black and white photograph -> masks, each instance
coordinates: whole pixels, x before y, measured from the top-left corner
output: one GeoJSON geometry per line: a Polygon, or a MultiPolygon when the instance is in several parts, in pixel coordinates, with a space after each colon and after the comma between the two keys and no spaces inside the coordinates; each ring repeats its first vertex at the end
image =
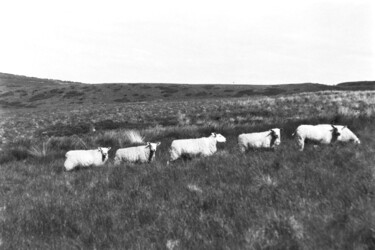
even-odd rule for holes
{"type": "Polygon", "coordinates": [[[371,0],[254,0],[128,1],[68,0],[64,1],[14,0],[0,3],[0,249],[155,249],[178,250],[186,249],[311,250],[349,249],[364,250],[375,249],[375,1],[371,0]]]}

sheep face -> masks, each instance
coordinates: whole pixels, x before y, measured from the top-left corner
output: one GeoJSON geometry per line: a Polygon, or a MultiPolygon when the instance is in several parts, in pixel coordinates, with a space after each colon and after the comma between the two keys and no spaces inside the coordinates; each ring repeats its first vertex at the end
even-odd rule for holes
{"type": "Polygon", "coordinates": [[[355,143],[356,144],[360,144],[360,141],[356,135],[346,126],[345,126],[340,129],[338,129],[340,134],[337,139],[339,141],[346,142],[351,141],[355,143]]]}
{"type": "Polygon", "coordinates": [[[104,161],[108,159],[108,153],[111,148],[111,147],[108,148],[100,147],[99,146],[98,150],[102,155],[102,161],[104,161]]]}
{"type": "Polygon", "coordinates": [[[157,147],[161,144],[160,142],[154,143],[147,142],[146,148],[149,148],[150,150],[149,159],[148,157],[148,162],[151,162],[153,159],[154,158],[157,147]]]}
{"type": "Polygon", "coordinates": [[[226,138],[220,134],[214,133],[213,134],[212,132],[211,137],[214,137],[215,138],[217,142],[226,142],[226,138]]]}
{"type": "Polygon", "coordinates": [[[272,146],[276,146],[280,145],[281,141],[281,138],[280,129],[274,128],[275,129],[271,129],[270,133],[267,135],[271,136],[271,148],[272,146]]]}
{"type": "Polygon", "coordinates": [[[161,143],[162,142],[153,143],[147,142],[147,146],[145,147],[150,149],[150,151],[155,152],[157,148],[161,143]]]}

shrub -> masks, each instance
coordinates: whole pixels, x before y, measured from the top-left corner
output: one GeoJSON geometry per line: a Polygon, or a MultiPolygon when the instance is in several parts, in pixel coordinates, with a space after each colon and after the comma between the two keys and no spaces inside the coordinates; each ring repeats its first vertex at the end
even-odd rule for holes
{"type": "Polygon", "coordinates": [[[84,93],[79,91],[73,90],[66,92],[63,96],[63,98],[72,98],[79,97],[84,95],[84,93]]]}
{"type": "Polygon", "coordinates": [[[112,131],[107,131],[102,134],[97,135],[94,140],[95,140],[95,143],[101,146],[102,146],[124,147],[126,145],[140,144],[144,143],[144,136],[142,136],[140,132],[136,130],[118,130],[120,131],[110,130],[112,131]]]}
{"type": "Polygon", "coordinates": [[[41,158],[46,156],[48,152],[48,147],[46,142],[44,142],[43,141],[42,146],[38,146],[34,145],[29,149],[27,151],[28,154],[34,157],[41,158]]]}

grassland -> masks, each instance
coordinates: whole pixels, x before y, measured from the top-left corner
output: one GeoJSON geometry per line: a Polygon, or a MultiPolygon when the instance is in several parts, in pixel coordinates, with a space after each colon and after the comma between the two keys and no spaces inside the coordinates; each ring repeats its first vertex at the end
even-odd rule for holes
{"type": "Polygon", "coordinates": [[[296,93],[329,90],[375,90],[375,82],[350,82],[333,85],[334,86],[315,83],[284,84],[280,85],[247,85],[225,84],[185,84],[135,83],[120,84],[116,83],[92,84],[88,84],[48,79],[44,79],[0,73],[0,108],[5,109],[41,109],[45,108],[49,109],[53,106],[57,108],[67,108],[70,106],[88,105],[115,104],[138,102],[184,100],[209,99],[235,97],[272,96],[282,94],[292,94],[296,93]]]}
{"type": "Polygon", "coordinates": [[[375,91],[323,91],[269,97],[261,96],[125,103],[56,106],[24,110],[3,111],[2,132],[3,141],[0,159],[0,247],[14,249],[166,249],[304,249],[375,249],[374,181],[375,159],[375,91]],[[146,141],[162,141],[156,155],[156,161],[150,164],[126,165],[115,167],[111,161],[104,167],[63,172],[64,155],[67,150],[111,146],[110,159],[117,148],[131,145],[124,135],[128,129],[137,129],[146,141]],[[304,152],[298,152],[291,134],[300,123],[322,123],[345,124],[360,137],[361,145],[341,144],[315,147],[309,144],[304,152]],[[227,142],[219,145],[219,151],[212,157],[182,160],[166,166],[168,147],[173,139],[206,136],[213,130],[227,136],[227,142]],[[273,127],[282,127],[282,145],[275,151],[261,150],[240,154],[236,146],[238,133],[266,130],[273,127]],[[96,128],[95,132],[90,131],[91,124],[96,128]]]}

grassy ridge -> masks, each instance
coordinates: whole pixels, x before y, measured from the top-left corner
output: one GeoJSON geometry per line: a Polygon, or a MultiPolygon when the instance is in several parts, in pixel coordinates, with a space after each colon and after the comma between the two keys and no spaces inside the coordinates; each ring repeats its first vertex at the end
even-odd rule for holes
{"type": "MultiPolygon", "coordinates": [[[[166,103],[162,106],[134,105],[133,112],[126,114],[135,120],[142,114],[153,119],[151,112],[161,109],[153,115],[166,119],[175,118],[175,125],[164,126],[160,124],[138,129],[147,140],[163,142],[156,154],[156,161],[150,164],[126,165],[116,167],[110,162],[104,167],[80,170],[69,173],[63,171],[64,154],[67,149],[112,146],[111,159],[116,148],[129,145],[122,137],[127,128],[113,128],[109,130],[103,127],[97,132],[62,136],[22,138],[7,144],[0,156],[0,242],[3,248],[96,248],[157,249],[172,245],[177,249],[369,249],[375,248],[374,179],[375,145],[373,126],[375,120],[373,92],[323,92],[258,99],[228,99],[207,101],[203,103],[181,102],[166,103]],[[315,147],[309,144],[304,152],[298,152],[291,135],[299,123],[331,123],[348,125],[361,139],[361,145],[343,144],[315,147]],[[213,157],[178,161],[170,165],[166,165],[168,147],[173,139],[206,136],[214,130],[227,137],[227,142],[219,145],[219,150],[213,157]],[[278,126],[283,129],[281,146],[275,151],[259,150],[240,155],[236,146],[238,133],[259,131],[278,126]],[[39,154],[29,152],[33,145],[39,154]]],[[[79,110],[80,116],[101,121],[101,117],[111,117],[113,106],[108,106],[106,112],[79,110]]],[[[40,116],[49,128],[48,119],[54,120],[60,114],[45,113],[40,116]]],[[[74,128],[79,125],[79,119],[72,119],[70,125],[74,128]]],[[[66,112],[67,117],[75,116],[75,112],[66,112]]]]}
{"type": "Polygon", "coordinates": [[[186,84],[140,83],[134,84],[130,83],[124,84],[119,83],[89,84],[21,76],[9,74],[0,73],[0,108],[8,110],[21,109],[33,110],[43,108],[49,108],[52,106],[58,108],[71,108],[78,105],[91,105],[114,104],[118,105],[135,102],[186,100],[204,99],[249,97],[260,96],[273,96],[283,94],[291,94],[305,92],[313,92],[327,90],[375,90],[375,82],[371,81],[367,82],[352,82],[339,84],[332,86],[315,83],[307,83],[272,85],[247,85],[225,84],[186,84]]]}

